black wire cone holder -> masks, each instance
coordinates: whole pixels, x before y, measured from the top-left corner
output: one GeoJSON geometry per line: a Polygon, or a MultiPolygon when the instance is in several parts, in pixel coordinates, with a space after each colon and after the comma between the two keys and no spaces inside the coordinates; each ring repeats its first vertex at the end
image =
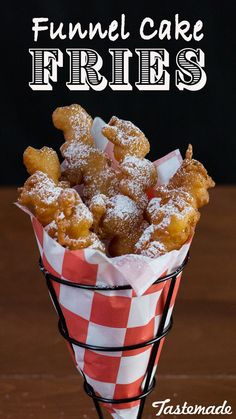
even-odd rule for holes
{"type": "Polygon", "coordinates": [[[103,287],[105,286],[95,286],[71,282],[57,277],[49,273],[44,267],[41,258],[39,262],[40,269],[44,274],[49,292],[59,318],[58,326],[60,334],[70,343],[73,352],[73,344],[89,350],[108,352],[127,351],[138,349],[152,345],[152,348],[146,373],[145,385],[142,391],[139,395],[133,397],[120,399],[109,399],[96,395],[96,394],[93,388],[87,381],[85,376],[81,370],[84,380],[84,389],[88,396],[92,398],[98,415],[99,419],[103,419],[103,414],[99,402],[111,404],[124,404],[140,400],[137,419],[141,419],[147,395],[151,393],[154,388],[155,382],[155,376],[150,384],[157,353],[162,339],[166,336],[172,327],[173,321],[172,315],[167,327],[165,325],[172,297],[175,289],[177,277],[184,269],[189,259],[189,255],[187,255],[184,261],[174,272],[160,278],[153,283],[151,287],[162,282],[170,281],[170,284],[163,311],[156,336],[152,339],[137,344],[119,347],[106,347],[87,344],[76,340],[70,336],[67,327],[65,318],[62,311],[55,291],[52,283],[53,281],[72,287],[95,291],[110,291],[131,289],[130,285],[103,287]]]}

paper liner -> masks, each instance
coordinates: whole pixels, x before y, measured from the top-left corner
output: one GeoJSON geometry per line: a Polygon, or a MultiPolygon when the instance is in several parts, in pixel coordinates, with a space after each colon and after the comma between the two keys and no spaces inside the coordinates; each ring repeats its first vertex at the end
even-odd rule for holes
{"type": "MultiPolygon", "coordinates": [[[[17,204],[22,209],[30,215],[37,242],[44,267],[52,274],[60,278],[77,283],[96,285],[131,285],[132,289],[115,291],[94,291],[77,288],[54,282],[53,285],[68,328],[69,335],[78,341],[97,346],[125,346],[144,342],[155,337],[158,329],[170,283],[167,281],[151,286],[158,278],[170,272],[183,263],[190,245],[190,241],[182,246],[180,250],[170,252],[155,259],[150,258],[139,255],[127,255],[113,258],[109,258],[99,251],[92,249],[86,249],[73,251],[64,248],[49,236],[42,226],[29,210],[17,204]]],[[[125,398],[137,396],[142,390],[148,363],[152,346],[129,351],[118,352],[92,351],[72,344],[75,364],[98,395],[107,398],[125,398]]],[[[160,184],[167,183],[183,161],[178,149],[163,158],[155,162],[158,174],[158,180],[160,184]]],[[[104,404],[115,419],[136,419],[140,401],[136,401],[131,403],[110,405],[104,404]]],[[[101,128],[105,123],[99,118],[95,118],[92,130],[97,147],[106,151],[112,158],[112,146],[101,133],[101,128]]],[[[165,327],[169,322],[181,277],[179,273],[169,309],[165,327]]],[[[155,363],[157,365],[163,344],[164,337],[161,341],[155,363]]]]}

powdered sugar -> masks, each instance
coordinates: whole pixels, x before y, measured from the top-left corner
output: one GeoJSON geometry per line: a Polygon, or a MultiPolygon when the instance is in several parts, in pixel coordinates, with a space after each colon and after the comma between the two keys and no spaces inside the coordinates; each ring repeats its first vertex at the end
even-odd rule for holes
{"type": "Polygon", "coordinates": [[[57,225],[54,219],[53,221],[44,227],[44,230],[47,232],[52,229],[56,229],[55,230],[57,229],[57,225]]]}
{"type": "Polygon", "coordinates": [[[81,222],[85,221],[85,222],[90,224],[91,226],[93,222],[93,218],[92,214],[86,206],[86,205],[82,203],[82,204],[76,206],[76,212],[75,217],[76,215],[76,220],[77,222],[81,222]]]}
{"type": "Polygon", "coordinates": [[[62,190],[62,188],[61,187],[57,187],[53,180],[51,179],[45,174],[43,172],[37,171],[31,176],[29,184],[31,188],[28,191],[28,195],[33,197],[33,196],[37,195],[41,203],[46,205],[50,205],[54,204],[57,200],[62,190]]]}
{"type": "Polygon", "coordinates": [[[171,199],[163,205],[161,205],[161,198],[153,198],[149,203],[147,208],[147,212],[150,218],[150,221],[156,223],[161,230],[167,228],[171,221],[172,217],[175,217],[176,219],[183,220],[188,214],[193,212],[193,207],[184,200],[181,196],[175,195],[173,199],[171,199]]]}
{"type": "Polygon", "coordinates": [[[58,229],[57,224],[55,220],[53,220],[53,221],[44,227],[44,230],[52,237],[56,239],[57,239],[58,235],[58,229]]]}
{"type": "Polygon", "coordinates": [[[145,229],[142,235],[138,241],[135,246],[138,252],[142,252],[142,255],[145,256],[152,257],[156,257],[164,253],[166,249],[165,248],[164,244],[159,241],[153,241],[152,238],[155,231],[155,227],[153,224],[151,225],[145,229]]]}
{"type": "Polygon", "coordinates": [[[68,143],[67,142],[65,147],[62,147],[62,153],[63,157],[68,161],[67,166],[70,165],[70,168],[78,168],[82,166],[84,160],[88,158],[91,152],[91,146],[83,143],[75,141],[72,141],[68,143]]]}
{"type": "Polygon", "coordinates": [[[138,216],[140,212],[140,211],[134,201],[128,197],[120,194],[113,197],[109,200],[109,205],[107,209],[107,213],[106,215],[108,218],[113,217],[124,221],[130,219],[131,217],[138,216]]]}
{"type": "MultiPolygon", "coordinates": [[[[130,155],[125,157],[121,165],[121,170],[123,169],[124,172],[130,176],[135,179],[143,178],[144,176],[146,177],[150,177],[153,169],[153,163],[148,160],[144,158],[139,158],[134,156],[130,156],[130,155]]],[[[145,179],[145,184],[147,180],[148,182],[149,180],[150,179],[145,179]]]]}
{"type": "Polygon", "coordinates": [[[166,251],[166,249],[164,245],[159,241],[154,241],[150,242],[147,248],[142,251],[142,255],[148,257],[155,258],[165,253],[166,251]]]}
{"type": "Polygon", "coordinates": [[[57,217],[57,220],[62,220],[66,217],[65,216],[63,212],[60,212],[57,217]]]}
{"type": "Polygon", "coordinates": [[[141,250],[145,244],[149,242],[151,239],[154,232],[154,226],[152,223],[150,226],[145,229],[142,235],[138,241],[135,246],[137,250],[141,250]]]}
{"type": "Polygon", "coordinates": [[[148,205],[147,210],[151,215],[157,211],[160,207],[161,198],[156,198],[156,197],[151,199],[148,205]]]}
{"type": "Polygon", "coordinates": [[[93,206],[97,206],[101,207],[105,206],[105,205],[107,198],[105,195],[101,194],[98,194],[94,196],[93,197],[91,201],[91,203],[93,206]]]}
{"type": "Polygon", "coordinates": [[[76,105],[71,105],[71,109],[72,113],[69,119],[70,124],[74,131],[74,137],[75,139],[85,136],[83,135],[88,135],[90,132],[91,121],[92,121],[88,114],[85,111],[85,110],[80,107],[79,112],[78,110],[78,106],[76,105]]]}
{"type": "Polygon", "coordinates": [[[118,120],[121,122],[122,126],[125,129],[119,129],[119,127],[114,127],[116,130],[116,134],[120,144],[123,146],[127,147],[131,141],[137,140],[137,136],[144,135],[142,131],[131,122],[126,120],[120,120],[122,119],[118,120]]]}

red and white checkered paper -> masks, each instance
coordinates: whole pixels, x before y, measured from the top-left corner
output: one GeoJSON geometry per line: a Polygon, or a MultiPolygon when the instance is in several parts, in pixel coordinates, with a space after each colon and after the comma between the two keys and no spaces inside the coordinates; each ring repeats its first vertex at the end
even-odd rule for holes
{"type": "MultiPolygon", "coordinates": [[[[152,285],[158,278],[172,271],[183,262],[189,249],[190,243],[183,245],[179,251],[173,251],[154,259],[137,255],[127,255],[113,258],[109,258],[99,251],[92,249],[77,250],[73,251],[64,248],[49,236],[37,220],[26,208],[20,207],[30,215],[41,257],[45,268],[52,274],[58,277],[72,282],[95,285],[131,285],[132,290],[110,291],[98,291],[84,290],[52,282],[66,321],[68,330],[71,337],[84,343],[99,346],[125,346],[147,341],[156,335],[162,314],[169,287],[170,281],[152,285]]],[[[140,394],[144,384],[145,376],[152,346],[130,351],[116,352],[93,351],[73,345],[73,356],[77,369],[84,374],[88,382],[94,389],[97,394],[103,397],[116,399],[132,397],[140,394]]],[[[162,184],[166,183],[179,167],[182,159],[178,149],[155,162],[158,173],[158,182],[162,184]]],[[[140,401],[130,403],[122,404],[104,405],[115,419],[136,419],[140,401]]],[[[105,123],[99,118],[95,118],[92,132],[98,147],[104,150],[112,157],[112,147],[101,133],[101,128],[105,123]]],[[[166,321],[166,327],[169,322],[173,308],[181,276],[179,274],[166,321]]],[[[156,368],[164,341],[164,337],[160,345],[155,364],[156,368]]]]}

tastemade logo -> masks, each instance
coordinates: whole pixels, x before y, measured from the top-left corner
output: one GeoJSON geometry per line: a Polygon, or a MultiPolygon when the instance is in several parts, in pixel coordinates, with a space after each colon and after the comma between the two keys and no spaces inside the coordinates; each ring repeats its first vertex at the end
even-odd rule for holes
{"type": "Polygon", "coordinates": [[[152,403],[152,406],[157,409],[156,416],[165,415],[230,415],[233,413],[230,405],[228,405],[226,399],[222,405],[217,406],[213,405],[206,406],[198,405],[193,405],[195,406],[190,405],[186,402],[182,405],[175,405],[177,406],[170,405],[171,399],[166,399],[162,401],[156,401],[152,403]]]}
{"type": "Polygon", "coordinates": [[[60,41],[60,46],[64,40],[77,39],[79,47],[85,38],[87,43],[95,38],[108,39],[111,43],[117,40],[125,44],[123,48],[110,48],[106,52],[103,47],[99,52],[90,48],[68,48],[64,51],[56,47],[46,48],[30,48],[29,52],[32,57],[32,81],[28,83],[31,90],[40,91],[53,90],[52,82],[56,83],[60,77],[59,70],[66,63],[68,70],[68,80],[65,84],[70,91],[85,91],[90,90],[101,91],[108,87],[115,91],[129,91],[135,88],[141,91],[168,91],[174,84],[178,90],[199,91],[205,86],[207,79],[205,69],[205,55],[201,48],[196,48],[196,44],[204,38],[203,23],[200,19],[193,23],[183,19],[177,14],[170,20],[164,19],[158,22],[150,17],[143,18],[139,26],[139,34],[134,34],[128,31],[129,24],[126,20],[126,15],[122,14],[119,19],[111,21],[106,27],[99,22],[94,23],[90,22],[83,26],[80,22],[65,24],[61,22],[57,25],[47,17],[33,17],[32,31],[34,35],[34,43],[37,43],[42,33],[47,34],[50,40],[60,41]],[[172,82],[169,70],[170,59],[168,50],[160,47],[162,41],[175,41],[194,42],[194,46],[188,45],[177,52],[175,59],[176,67],[172,82]],[[126,41],[132,34],[147,43],[147,48],[134,48],[133,52],[127,46],[126,41]],[[130,82],[130,66],[134,64],[136,53],[138,57],[138,76],[134,87],[130,82]],[[103,73],[103,65],[104,55],[108,53],[110,61],[112,78],[109,82],[103,73]],[[157,39],[158,45],[154,48],[148,48],[148,42],[152,39],[157,39]]]}

